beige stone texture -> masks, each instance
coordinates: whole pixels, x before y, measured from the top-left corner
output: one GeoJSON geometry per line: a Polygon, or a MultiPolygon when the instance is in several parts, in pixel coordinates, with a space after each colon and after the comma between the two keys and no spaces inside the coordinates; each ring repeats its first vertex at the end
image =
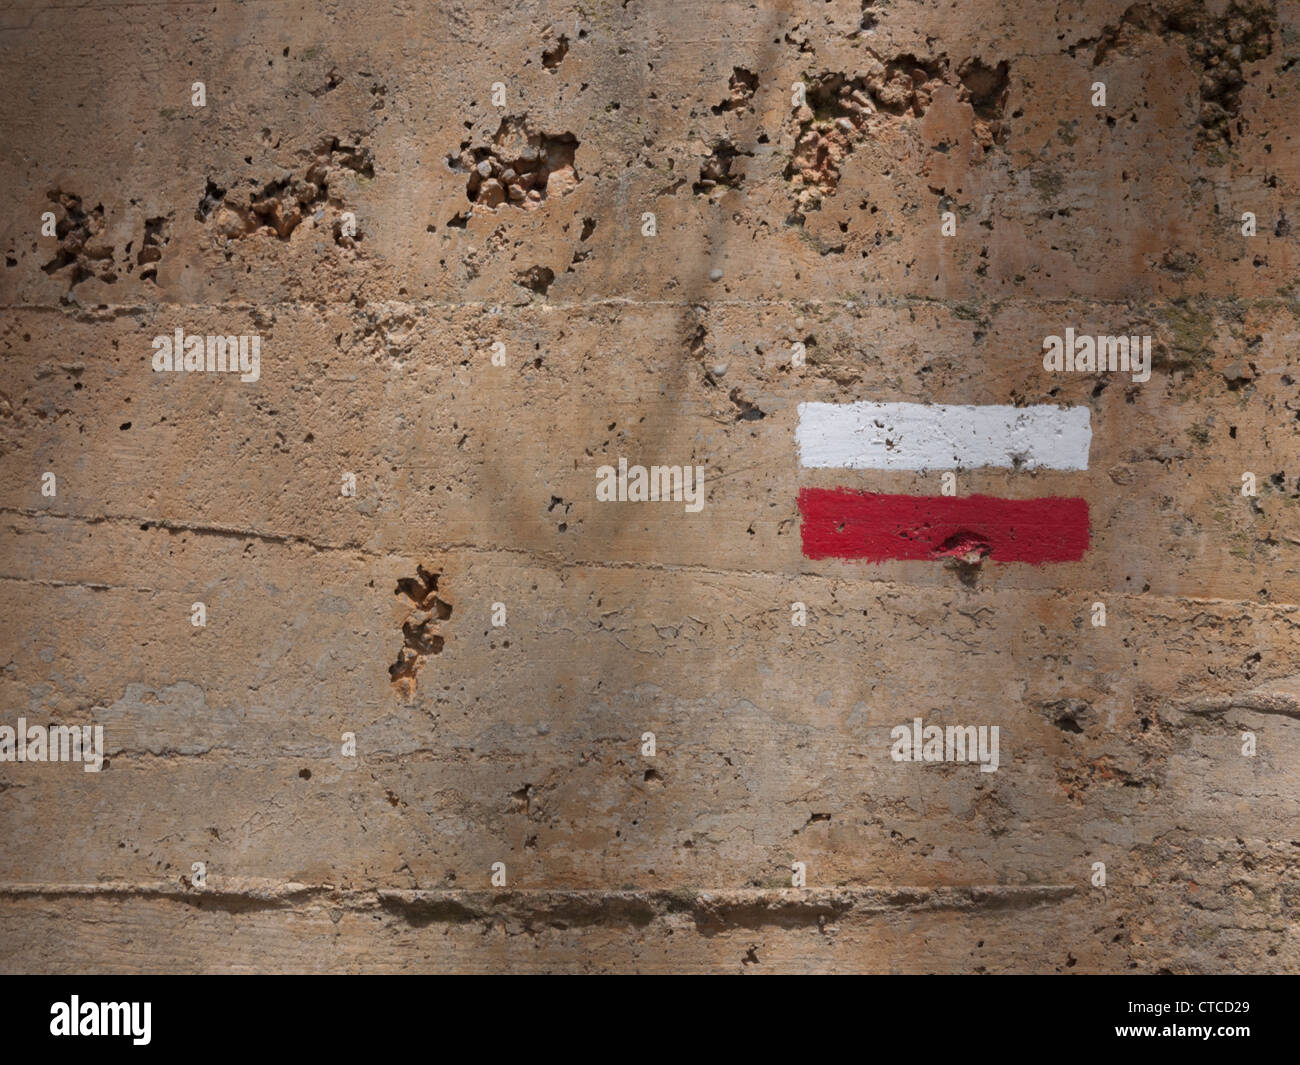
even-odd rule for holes
{"type": "Polygon", "coordinates": [[[0,970],[11,972],[1297,972],[1300,964],[1300,3],[865,0],[215,3],[198,5],[9,5],[0,15],[0,253],[0,723],[102,724],[106,765],[0,762],[0,970]],[[814,562],[801,551],[798,489],[815,485],[937,495],[939,474],[800,469],[793,437],[800,401],[1086,405],[1095,431],[1087,472],[960,471],[961,494],[1084,496],[1091,507],[1091,547],[1079,563],[814,562]],[[914,719],[1000,727],[1001,769],[893,762],[890,729],[914,719]],[[1045,373],[1042,340],[1065,330],[1153,337],[1153,377],[1045,373]],[[705,467],[705,508],[596,501],[596,470],[618,460],[705,467]],[[185,333],[261,336],[260,377],[152,371],[153,337],[185,333]]]}

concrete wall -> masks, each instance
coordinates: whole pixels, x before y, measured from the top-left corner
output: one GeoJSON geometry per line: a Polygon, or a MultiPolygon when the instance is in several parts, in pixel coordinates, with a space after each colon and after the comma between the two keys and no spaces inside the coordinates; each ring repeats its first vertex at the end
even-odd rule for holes
{"type": "Polygon", "coordinates": [[[590,0],[578,4],[216,3],[203,5],[15,5],[2,13],[0,211],[0,724],[102,724],[105,765],[0,761],[0,970],[1293,972],[1300,964],[1300,683],[1300,255],[1300,4],[999,3],[590,0]],[[1088,470],[957,470],[959,495],[1084,497],[1091,542],[1081,561],[1033,565],[973,555],[877,563],[805,557],[797,497],[807,487],[939,496],[939,471],[801,469],[795,439],[799,403],[856,401],[1085,406],[1093,432],[1088,470]],[[1000,728],[1000,768],[893,761],[891,730],[914,720],[1000,728]],[[1152,337],[1152,375],[1046,373],[1042,340],[1065,331],[1152,337]],[[261,337],[259,377],[153,371],[153,339],[175,332],[261,337]],[[597,501],[597,468],[628,463],[703,466],[704,506],[597,501]]]}

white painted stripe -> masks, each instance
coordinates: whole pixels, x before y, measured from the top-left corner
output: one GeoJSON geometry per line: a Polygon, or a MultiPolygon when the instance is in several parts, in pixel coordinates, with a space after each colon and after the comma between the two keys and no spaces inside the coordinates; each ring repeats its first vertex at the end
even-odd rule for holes
{"type": "Polygon", "coordinates": [[[1073,470],[1087,470],[1091,437],[1090,410],[1085,407],[982,405],[940,405],[860,402],[844,404],[800,403],[796,438],[803,467],[896,470],[973,469],[983,467],[1073,470]]]}

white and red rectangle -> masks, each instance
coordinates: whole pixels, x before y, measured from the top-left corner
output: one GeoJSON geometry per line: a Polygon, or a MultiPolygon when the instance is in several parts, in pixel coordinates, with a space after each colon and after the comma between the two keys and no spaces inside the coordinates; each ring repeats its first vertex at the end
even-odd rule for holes
{"type": "MultiPolygon", "coordinates": [[[[963,497],[871,493],[848,488],[803,488],[799,494],[803,553],[812,559],[916,560],[952,557],[1035,563],[1079,561],[1090,544],[1088,502],[1075,496],[1014,499],[979,495],[963,497]]],[[[1090,411],[1086,408],[1032,407],[857,402],[848,404],[800,403],[796,438],[803,467],[879,470],[953,470],[985,468],[1087,470],[1091,438],[1090,411]]]]}

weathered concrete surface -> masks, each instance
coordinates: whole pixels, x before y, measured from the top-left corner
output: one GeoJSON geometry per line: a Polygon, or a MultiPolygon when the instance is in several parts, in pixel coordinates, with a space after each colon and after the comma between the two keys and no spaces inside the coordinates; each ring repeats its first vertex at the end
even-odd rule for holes
{"type": "Polygon", "coordinates": [[[386,6],[366,3],[7,9],[0,17],[4,269],[0,271],[0,722],[102,723],[107,767],[0,762],[0,968],[10,971],[151,970],[1294,971],[1300,967],[1300,710],[1300,297],[1295,219],[1300,218],[1300,4],[1064,3],[630,3],[386,6]],[[1082,562],[1050,566],[811,562],[801,555],[796,493],[806,485],[937,495],[937,473],[800,469],[794,439],[800,401],[1086,405],[1094,427],[1088,471],[961,471],[961,494],[1084,496],[1093,540],[1082,562]],[[889,730],[914,719],[1001,727],[1001,769],[893,762],[889,730]],[[1152,379],[1043,372],[1042,340],[1065,330],[1153,336],[1152,379]],[[151,371],[152,339],[174,331],[262,336],[261,380],[151,371]],[[596,470],[617,460],[705,467],[705,508],[596,501],[596,470]],[[808,85],[812,111],[791,108],[793,82],[808,85]]]}

